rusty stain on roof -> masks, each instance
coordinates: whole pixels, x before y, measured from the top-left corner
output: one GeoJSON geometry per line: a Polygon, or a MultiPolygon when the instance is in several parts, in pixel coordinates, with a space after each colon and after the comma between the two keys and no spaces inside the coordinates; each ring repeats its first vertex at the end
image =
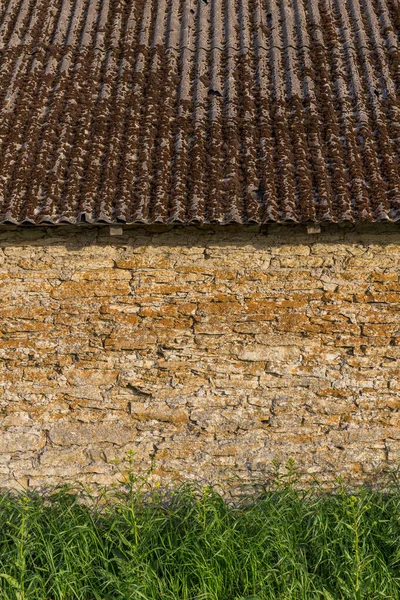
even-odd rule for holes
{"type": "Polygon", "coordinates": [[[0,4],[0,222],[5,223],[187,223],[347,222],[400,220],[400,0],[3,0],[0,4]]]}

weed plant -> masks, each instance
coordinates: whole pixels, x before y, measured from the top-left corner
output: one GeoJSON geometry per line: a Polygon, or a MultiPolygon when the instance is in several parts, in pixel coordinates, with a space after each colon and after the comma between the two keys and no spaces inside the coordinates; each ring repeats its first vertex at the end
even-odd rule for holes
{"type": "Polygon", "coordinates": [[[384,490],[363,487],[355,493],[347,492],[340,481],[334,493],[322,493],[317,488],[299,489],[292,467],[287,477],[278,474],[256,497],[245,496],[240,502],[230,502],[215,488],[185,483],[167,492],[149,485],[146,477],[136,477],[130,472],[124,491],[106,490],[96,497],[65,487],[43,494],[29,492],[0,495],[0,600],[343,600],[400,599],[400,489],[396,474],[384,490]]]}

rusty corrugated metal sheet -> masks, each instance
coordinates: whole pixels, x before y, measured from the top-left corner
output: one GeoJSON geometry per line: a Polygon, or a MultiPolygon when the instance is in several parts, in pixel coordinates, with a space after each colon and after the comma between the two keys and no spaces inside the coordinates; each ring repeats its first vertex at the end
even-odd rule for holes
{"type": "Polygon", "coordinates": [[[13,223],[110,222],[216,222],[220,223],[399,220],[400,212],[400,0],[3,0],[0,4],[0,221],[13,223]]]}

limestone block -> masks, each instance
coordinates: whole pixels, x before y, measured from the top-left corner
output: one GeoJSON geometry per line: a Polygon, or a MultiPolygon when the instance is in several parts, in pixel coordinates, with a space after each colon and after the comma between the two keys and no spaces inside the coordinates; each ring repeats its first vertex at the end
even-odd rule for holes
{"type": "Polygon", "coordinates": [[[80,298],[100,297],[107,296],[111,297],[129,295],[131,290],[129,284],[125,281],[105,281],[100,284],[97,282],[84,283],[86,282],[73,282],[62,283],[51,290],[51,297],[55,299],[80,298]]]}
{"type": "Polygon", "coordinates": [[[282,346],[274,346],[270,347],[261,345],[254,345],[245,348],[238,353],[238,359],[246,361],[267,361],[276,362],[299,361],[301,354],[300,349],[296,347],[282,346]]]}
{"type": "Polygon", "coordinates": [[[133,427],[129,428],[128,427],[120,426],[118,422],[109,423],[101,425],[95,425],[70,421],[61,421],[49,430],[49,436],[52,443],[57,446],[62,446],[68,448],[72,446],[76,446],[89,447],[97,445],[99,443],[111,443],[117,446],[122,446],[134,441],[137,433],[133,427]]]}
{"type": "Polygon", "coordinates": [[[0,454],[12,454],[18,452],[32,453],[40,449],[42,441],[42,436],[33,427],[31,428],[11,427],[3,430],[0,436],[0,454]]]}

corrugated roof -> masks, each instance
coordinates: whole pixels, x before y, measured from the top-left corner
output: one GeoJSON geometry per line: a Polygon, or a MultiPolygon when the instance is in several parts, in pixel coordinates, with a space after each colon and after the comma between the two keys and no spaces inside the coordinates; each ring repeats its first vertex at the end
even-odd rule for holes
{"type": "Polygon", "coordinates": [[[69,222],[237,222],[241,223],[399,220],[400,212],[400,0],[3,0],[0,4],[0,221],[16,223],[69,222]]]}

